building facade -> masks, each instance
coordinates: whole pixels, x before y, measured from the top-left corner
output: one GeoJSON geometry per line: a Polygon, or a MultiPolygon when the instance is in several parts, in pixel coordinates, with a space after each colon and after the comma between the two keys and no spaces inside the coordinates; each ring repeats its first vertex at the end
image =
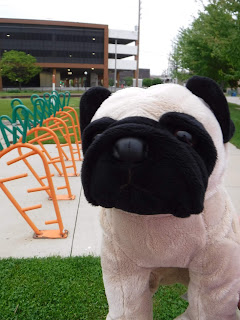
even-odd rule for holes
{"type": "MultiPolygon", "coordinates": [[[[109,73],[114,72],[118,85],[121,71],[130,71],[136,74],[137,70],[137,45],[138,35],[136,31],[110,30],[107,25],[90,24],[82,23],[55,21],[11,19],[0,18],[0,59],[4,52],[12,50],[23,51],[34,56],[37,60],[37,64],[42,68],[42,72],[33,80],[34,86],[49,87],[52,83],[52,75],[55,75],[57,88],[61,84],[67,86],[94,86],[101,85],[108,88],[109,80],[109,73]]],[[[8,80],[4,78],[0,79],[0,89],[5,86],[9,85],[8,80]]]]}

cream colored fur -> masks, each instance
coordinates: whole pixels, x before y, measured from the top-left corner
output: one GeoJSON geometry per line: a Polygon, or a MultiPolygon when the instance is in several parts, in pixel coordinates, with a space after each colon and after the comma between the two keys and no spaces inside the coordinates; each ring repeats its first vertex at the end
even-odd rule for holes
{"type": "Polygon", "coordinates": [[[214,115],[206,104],[187,89],[181,86],[169,84],[143,89],[133,88],[120,91],[105,100],[94,116],[93,120],[106,116],[118,120],[132,116],[143,116],[158,121],[162,114],[171,111],[183,112],[193,116],[202,123],[212,138],[217,150],[218,158],[214,171],[210,177],[204,203],[204,211],[198,215],[193,215],[188,218],[178,218],[169,214],[165,215],[143,216],[122,211],[115,208],[101,210],[101,224],[103,229],[102,264],[104,283],[109,306],[109,313],[106,320],[152,320],[152,296],[159,284],[167,284],[177,282],[188,284],[188,292],[189,306],[185,313],[176,319],[183,320],[233,320],[240,319],[237,310],[240,288],[240,231],[239,220],[223,185],[223,179],[227,161],[227,146],[222,143],[222,135],[220,127],[214,115]]]}

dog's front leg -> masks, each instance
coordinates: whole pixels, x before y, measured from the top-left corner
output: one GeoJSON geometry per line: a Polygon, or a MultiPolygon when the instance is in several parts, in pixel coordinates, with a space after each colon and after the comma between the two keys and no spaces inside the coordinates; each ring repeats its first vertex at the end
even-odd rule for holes
{"type": "Polygon", "coordinates": [[[149,269],[139,267],[129,258],[123,252],[111,239],[104,236],[103,238],[101,260],[105,290],[109,306],[109,313],[106,320],[152,320],[152,294],[149,287],[149,282],[151,270],[149,269]]]}

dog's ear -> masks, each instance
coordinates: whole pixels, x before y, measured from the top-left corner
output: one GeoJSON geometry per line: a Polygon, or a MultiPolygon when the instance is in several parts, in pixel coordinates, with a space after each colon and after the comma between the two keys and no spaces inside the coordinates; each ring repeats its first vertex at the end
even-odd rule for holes
{"type": "Polygon", "coordinates": [[[108,89],[101,87],[93,87],[86,91],[81,98],[80,103],[80,123],[81,133],[83,132],[85,128],[91,121],[98,108],[99,108],[103,101],[107,99],[111,94],[111,93],[108,89]]]}
{"type": "Polygon", "coordinates": [[[223,142],[225,143],[229,141],[232,137],[235,131],[235,127],[230,117],[229,107],[226,99],[221,89],[215,81],[206,77],[194,76],[188,80],[186,86],[192,93],[201,98],[207,103],[214,114],[220,125],[222,131],[223,137],[223,142]]]}

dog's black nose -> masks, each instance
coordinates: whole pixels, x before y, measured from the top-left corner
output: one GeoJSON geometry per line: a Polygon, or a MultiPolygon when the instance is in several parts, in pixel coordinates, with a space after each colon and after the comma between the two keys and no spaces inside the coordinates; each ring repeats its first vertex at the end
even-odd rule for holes
{"type": "Polygon", "coordinates": [[[126,138],[122,138],[116,141],[114,146],[113,149],[113,156],[120,161],[127,162],[140,162],[144,160],[146,158],[147,154],[147,146],[145,142],[138,138],[128,137],[126,138]]]}

